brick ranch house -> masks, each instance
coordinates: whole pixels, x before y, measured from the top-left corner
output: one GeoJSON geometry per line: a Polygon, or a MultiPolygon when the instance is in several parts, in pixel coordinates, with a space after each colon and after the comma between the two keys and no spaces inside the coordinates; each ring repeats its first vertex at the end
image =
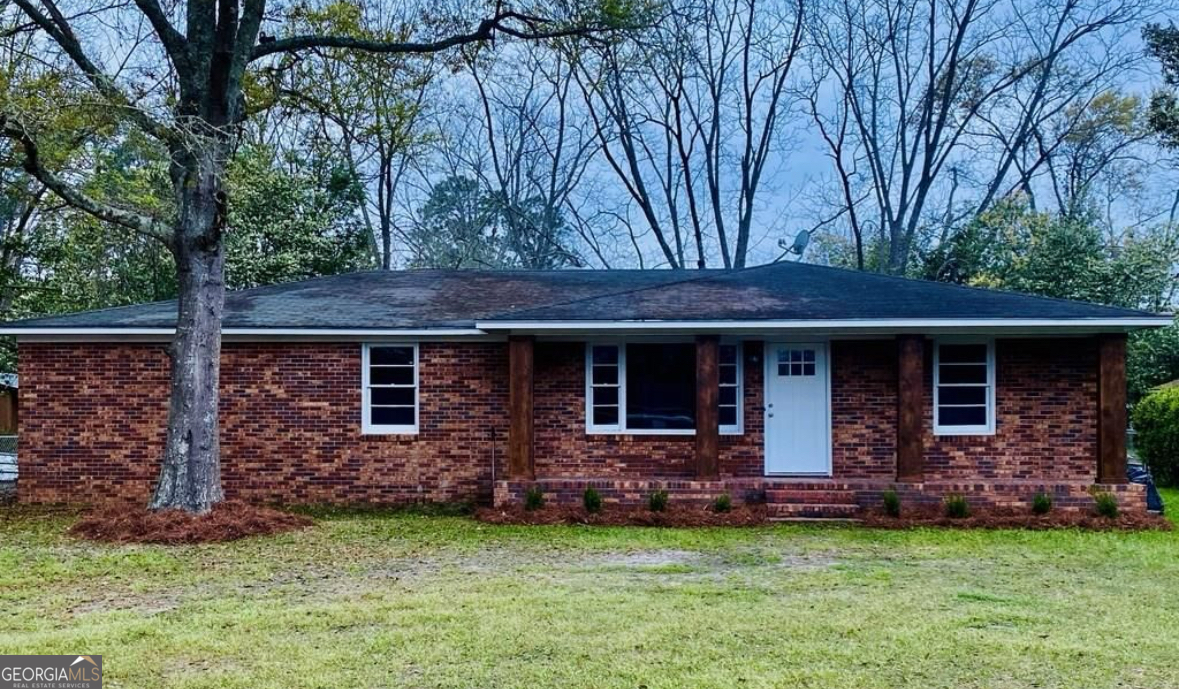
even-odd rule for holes
{"type": "MultiPolygon", "coordinates": [[[[369,272],[328,277],[229,293],[224,320],[221,417],[224,486],[228,497],[276,503],[516,502],[535,484],[553,501],[576,501],[590,484],[609,502],[637,503],[662,488],[676,501],[767,500],[778,515],[839,516],[876,501],[891,486],[907,501],[936,501],[957,492],[979,505],[1024,505],[1039,491],[1050,492],[1060,507],[1089,506],[1094,485],[1115,493],[1125,510],[1145,510],[1143,487],[1126,483],[1125,333],[1170,323],[1170,318],[1144,312],[793,263],[781,263],[734,271],[369,272]]],[[[174,301],[8,323],[0,333],[17,336],[22,390],[20,500],[31,503],[146,501],[157,474],[168,406],[167,342],[173,330],[174,301]]]]}

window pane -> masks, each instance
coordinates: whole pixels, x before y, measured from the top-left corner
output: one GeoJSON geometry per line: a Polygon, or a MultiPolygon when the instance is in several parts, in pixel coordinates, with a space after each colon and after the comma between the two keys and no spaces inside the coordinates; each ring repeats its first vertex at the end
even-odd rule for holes
{"type": "Polygon", "coordinates": [[[413,367],[383,367],[377,366],[370,368],[370,372],[369,381],[371,385],[413,385],[414,381],[414,371],[413,367]]]}
{"type": "Polygon", "coordinates": [[[719,389],[719,403],[722,405],[735,405],[737,401],[737,388],[733,387],[723,387],[719,389]]]}
{"type": "Polygon", "coordinates": [[[593,383],[599,385],[605,384],[608,385],[616,385],[618,382],[618,369],[616,365],[606,366],[601,366],[595,365],[593,368],[593,383]]]}
{"type": "Polygon", "coordinates": [[[944,363],[985,363],[987,359],[987,344],[962,344],[952,345],[946,344],[939,347],[939,362],[944,363]]]}
{"type": "Polygon", "coordinates": [[[398,347],[371,347],[369,350],[369,362],[373,365],[413,365],[413,347],[400,346],[398,347]]]}
{"type": "Polygon", "coordinates": [[[618,388],[614,387],[595,387],[593,390],[593,405],[617,405],[619,400],[618,393],[618,388]]]}
{"type": "Polygon", "coordinates": [[[737,370],[736,366],[721,366],[719,369],[719,382],[723,385],[736,385],[737,381],[737,370]]]}
{"type": "Polygon", "coordinates": [[[815,362],[815,350],[803,350],[802,356],[803,362],[815,362]]]}
{"type": "Polygon", "coordinates": [[[375,387],[370,390],[371,400],[371,404],[376,405],[414,405],[415,389],[411,387],[403,388],[383,388],[375,387]]]}
{"type": "Polygon", "coordinates": [[[790,374],[792,376],[799,376],[803,375],[803,363],[791,363],[790,374]]]}
{"type": "Polygon", "coordinates": [[[803,375],[808,376],[812,376],[816,375],[816,366],[814,362],[810,362],[803,365],[803,375]]]}
{"type": "Polygon", "coordinates": [[[719,348],[719,362],[723,365],[735,365],[737,356],[737,345],[721,345],[719,348]]]}
{"type": "Polygon", "coordinates": [[[617,406],[595,406],[593,409],[593,418],[592,425],[606,426],[617,425],[619,417],[617,406]]]}
{"type": "Polygon", "coordinates": [[[789,376],[789,364],[785,363],[778,363],[778,376],[789,376]]]}
{"type": "Polygon", "coordinates": [[[939,407],[938,413],[939,417],[938,424],[942,426],[983,426],[987,423],[985,406],[978,407],[939,407]]]}
{"type": "Polygon", "coordinates": [[[627,346],[627,378],[626,383],[627,427],[635,429],[693,429],[695,424],[695,344],[632,344],[627,346]]]}
{"type": "Polygon", "coordinates": [[[415,411],[413,407],[371,407],[371,423],[374,425],[397,425],[412,426],[414,423],[414,413],[415,411]]]}
{"type": "Polygon", "coordinates": [[[987,388],[985,386],[971,387],[951,387],[939,386],[939,404],[948,405],[986,405],[987,388]]]}
{"type": "Polygon", "coordinates": [[[592,355],[594,364],[618,364],[618,346],[609,346],[594,346],[592,355]]]}
{"type": "Polygon", "coordinates": [[[721,426],[735,426],[737,423],[737,411],[736,407],[720,407],[719,412],[719,422],[721,426]]]}
{"type": "Polygon", "coordinates": [[[984,363],[979,365],[944,365],[939,367],[939,384],[987,384],[987,367],[984,363]]]}

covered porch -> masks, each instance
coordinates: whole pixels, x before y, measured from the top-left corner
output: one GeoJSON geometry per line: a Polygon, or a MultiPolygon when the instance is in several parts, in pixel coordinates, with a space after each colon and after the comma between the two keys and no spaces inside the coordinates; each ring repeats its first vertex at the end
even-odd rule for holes
{"type": "MultiPolygon", "coordinates": [[[[565,347],[589,348],[593,339],[567,340],[561,345],[532,333],[509,336],[509,427],[506,472],[494,481],[494,502],[498,505],[519,504],[529,487],[539,487],[550,501],[576,505],[587,487],[595,488],[609,504],[642,505],[653,491],[666,490],[675,502],[706,505],[723,493],[735,502],[767,502],[780,517],[851,516],[859,508],[878,506],[883,491],[893,488],[910,504],[940,502],[945,494],[960,493],[976,504],[1003,507],[1028,504],[1037,492],[1049,492],[1057,505],[1064,508],[1089,506],[1094,484],[1117,495],[1125,507],[1133,509],[1145,499],[1139,487],[1125,482],[1125,333],[1085,334],[1070,341],[1084,344],[1085,399],[1092,393],[1091,417],[1073,421],[1086,426],[1082,439],[1085,469],[1057,476],[1029,476],[980,469],[977,475],[947,473],[943,449],[930,430],[933,333],[873,334],[869,340],[844,339],[846,335],[749,334],[711,332],[680,335],[694,345],[694,429],[662,436],[629,432],[591,435],[587,421],[592,411],[586,399],[562,409],[566,422],[561,430],[571,441],[557,453],[550,441],[537,442],[537,390],[541,390],[541,436],[551,439],[556,431],[545,393],[552,386],[544,362],[538,369],[537,350],[565,347]],[[776,372],[774,345],[799,340],[824,343],[830,379],[835,381],[837,410],[850,404],[842,370],[871,344],[883,393],[833,431],[829,420],[821,431],[830,451],[841,459],[816,472],[777,472],[781,453],[794,451],[794,445],[774,446],[767,425],[775,424],[775,411],[765,388],[776,372]],[[721,414],[722,342],[739,341],[746,370],[741,394],[745,420],[739,437],[724,434],[721,414]],[[580,461],[577,439],[595,439],[603,447],[634,455],[653,448],[645,462],[630,461],[624,473],[607,459],[580,461]],[[875,453],[871,470],[851,470],[859,454],[875,453]],[[667,459],[663,441],[674,441],[679,451],[674,460],[667,459]],[[742,460],[721,460],[738,445],[742,460]],[[874,415],[887,420],[876,429],[874,415]]],[[[582,379],[564,387],[579,391],[592,374],[588,366],[582,379]]],[[[830,381],[823,411],[831,413],[830,381]]]]}

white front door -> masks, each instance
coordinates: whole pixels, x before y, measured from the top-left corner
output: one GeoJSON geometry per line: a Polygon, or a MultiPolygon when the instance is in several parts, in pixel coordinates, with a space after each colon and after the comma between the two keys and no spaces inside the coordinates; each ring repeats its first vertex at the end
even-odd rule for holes
{"type": "Polygon", "coordinates": [[[826,343],[766,343],[765,418],[765,470],[767,474],[799,474],[830,475],[830,439],[827,358],[826,343]]]}

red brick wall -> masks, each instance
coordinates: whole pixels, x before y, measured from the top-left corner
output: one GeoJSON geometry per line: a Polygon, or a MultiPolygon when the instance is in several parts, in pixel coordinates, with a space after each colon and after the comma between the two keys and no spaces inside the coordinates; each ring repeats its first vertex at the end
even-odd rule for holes
{"type": "Polygon", "coordinates": [[[848,479],[896,478],[897,370],[897,353],[895,340],[883,341],[835,341],[830,344],[831,384],[832,467],[834,476],[848,479]]]}
{"type": "MultiPolygon", "coordinates": [[[[365,436],[360,433],[360,344],[227,344],[223,350],[221,423],[224,485],[228,497],[270,502],[341,502],[452,501],[490,498],[492,457],[502,474],[507,432],[507,351],[503,344],[421,343],[420,348],[420,433],[415,436],[365,436]]],[[[21,456],[20,499],[31,502],[145,501],[156,477],[167,411],[168,362],[161,345],[69,344],[22,344],[19,351],[22,382],[21,456]]]]}
{"type": "MultiPolygon", "coordinates": [[[[585,349],[582,343],[538,343],[535,352],[534,395],[536,476],[557,478],[574,477],[686,479],[694,476],[695,438],[689,435],[586,434],[585,401],[585,349]]],[[[759,342],[748,342],[743,345],[744,365],[744,435],[722,435],[720,441],[720,470],[722,476],[760,476],[763,472],[762,449],[763,414],[761,410],[763,390],[762,347],[759,342]]]]}
{"type": "MultiPolygon", "coordinates": [[[[1097,357],[1095,341],[1087,337],[1066,340],[1036,339],[997,340],[996,345],[996,433],[989,436],[935,436],[932,432],[932,342],[927,347],[925,365],[925,476],[928,481],[974,479],[1010,479],[1091,481],[1096,479],[1097,357]]],[[[847,479],[887,478],[895,475],[896,381],[896,344],[892,339],[877,341],[838,341],[832,343],[832,404],[834,476],[847,479]]]]}
{"type": "Polygon", "coordinates": [[[1097,353],[1095,340],[1089,337],[1065,340],[996,340],[996,433],[990,436],[932,436],[932,345],[926,359],[926,388],[929,407],[925,421],[926,438],[925,473],[928,480],[992,479],[1079,480],[1096,480],[1097,406],[1097,353]]]}
{"type": "MultiPolygon", "coordinates": [[[[421,343],[421,430],[417,436],[363,436],[360,431],[360,344],[351,343],[226,344],[223,361],[222,438],[225,486],[228,496],[275,502],[389,502],[413,500],[487,500],[491,494],[493,457],[496,477],[504,479],[507,426],[507,351],[504,343],[421,343]]],[[[156,476],[167,408],[167,361],[161,344],[20,344],[22,390],[20,498],[32,502],[144,501],[156,476]]],[[[995,480],[1091,481],[1095,478],[1096,356],[1093,340],[1002,340],[997,343],[998,432],[993,436],[933,437],[931,410],[927,413],[926,474],[928,481],[995,480]]],[[[576,478],[685,480],[693,477],[693,436],[589,435],[585,433],[584,346],[579,343],[538,343],[536,353],[535,406],[537,475],[553,479],[576,478]]],[[[833,461],[837,480],[890,480],[895,474],[895,342],[887,341],[836,341],[831,347],[833,461]]],[[[763,471],[763,349],[760,342],[744,344],[744,435],[721,437],[721,478],[760,478],[763,471]]],[[[932,397],[927,373],[927,406],[932,397]]]]}

